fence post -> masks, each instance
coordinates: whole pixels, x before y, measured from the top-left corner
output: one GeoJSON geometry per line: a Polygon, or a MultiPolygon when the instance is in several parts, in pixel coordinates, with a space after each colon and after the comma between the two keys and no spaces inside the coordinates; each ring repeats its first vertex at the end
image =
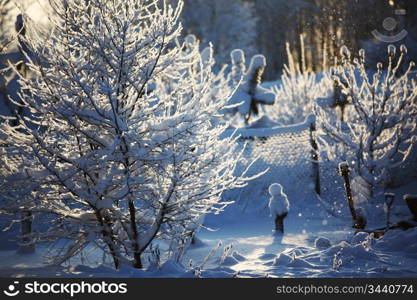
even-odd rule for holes
{"type": "Polygon", "coordinates": [[[350,182],[350,170],[349,166],[347,162],[343,162],[339,164],[339,174],[343,177],[345,184],[345,190],[346,196],[351,214],[354,222],[353,228],[364,229],[366,225],[366,219],[363,217],[357,214],[356,210],[354,205],[352,192],[350,182]]]}
{"type": "Polygon", "coordinates": [[[404,199],[407,204],[409,209],[413,216],[413,218],[416,222],[417,220],[417,195],[406,194],[408,195],[404,195],[404,199]]]}
{"type": "Polygon", "coordinates": [[[387,211],[386,210],[387,218],[387,228],[389,228],[390,224],[391,216],[391,212],[392,206],[394,202],[395,198],[395,194],[393,193],[385,193],[384,196],[385,203],[387,211]]]}
{"type": "Polygon", "coordinates": [[[22,213],[21,228],[21,244],[18,249],[17,252],[21,254],[30,254],[35,252],[35,247],[32,241],[32,236],[31,238],[32,230],[32,221],[33,217],[31,211],[26,211],[22,213]]]}
{"type": "Polygon", "coordinates": [[[314,136],[314,133],[316,130],[315,120],[310,123],[310,143],[312,150],[311,148],[312,167],[315,184],[315,190],[318,195],[322,194],[321,193],[320,172],[319,167],[319,163],[318,146],[314,136]]]}

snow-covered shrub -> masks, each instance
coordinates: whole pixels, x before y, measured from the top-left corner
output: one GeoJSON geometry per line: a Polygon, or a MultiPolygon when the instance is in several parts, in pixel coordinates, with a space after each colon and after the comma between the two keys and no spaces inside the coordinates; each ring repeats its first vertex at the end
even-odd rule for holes
{"type": "Polygon", "coordinates": [[[274,105],[266,107],[266,113],[272,120],[283,125],[289,125],[299,123],[307,116],[313,112],[315,100],[319,98],[325,98],[331,93],[332,87],[331,81],[327,73],[317,74],[307,69],[303,64],[295,63],[294,59],[290,50],[289,44],[287,42],[287,48],[288,62],[285,66],[278,86],[274,86],[273,90],[276,95],[276,100],[274,105]]]}
{"type": "Polygon", "coordinates": [[[227,203],[220,202],[222,193],[229,189],[243,187],[250,178],[237,175],[234,169],[240,157],[234,138],[218,138],[228,124],[213,126],[212,119],[227,103],[229,95],[218,88],[213,96],[214,75],[209,64],[204,64],[196,46],[184,52],[184,46],[175,44],[181,33],[181,27],[178,23],[182,2],[175,8],[155,0],[138,1],[134,0],[116,1],[52,0],[54,28],[46,38],[29,39],[26,46],[38,56],[29,64],[36,77],[19,79],[22,85],[21,100],[36,118],[36,127],[27,126],[24,118],[17,117],[18,126],[12,127],[8,121],[0,126],[1,144],[1,164],[12,170],[5,179],[2,196],[13,200],[4,210],[16,212],[29,209],[36,212],[53,214],[57,217],[47,232],[36,237],[40,241],[53,241],[63,238],[70,240],[56,258],[56,262],[62,262],[82,252],[91,243],[109,254],[116,268],[127,262],[138,268],[143,268],[142,255],[156,239],[181,240],[190,235],[187,228],[204,214],[220,212],[227,203]]]}
{"type": "Polygon", "coordinates": [[[389,184],[391,180],[392,170],[402,165],[411,154],[416,141],[417,85],[411,74],[414,63],[410,64],[407,70],[403,74],[399,71],[407,51],[403,45],[400,49],[400,57],[396,60],[396,48],[391,45],[388,49],[388,64],[384,70],[382,63],[378,64],[377,71],[370,77],[365,64],[365,52],[361,50],[358,58],[352,59],[350,52],[346,47],[341,48],[342,64],[333,70],[335,80],[340,87],[341,92],[349,103],[351,111],[342,122],[333,109],[317,105],[317,125],[320,132],[319,142],[321,150],[329,159],[339,162],[347,160],[353,172],[352,177],[360,176],[361,190],[367,190],[368,198],[372,198],[376,188],[389,184]]]}
{"type": "Polygon", "coordinates": [[[229,81],[233,84],[239,84],[228,104],[230,107],[224,110],[225,113],[234,115],[237,114],[244,119],[245,124],[248,124],[250,118],[254,115],[258,115],[260,111],[260,105],[273,105],[275,101],[275,94],[270,90],[265,88],[261,85],[262,75],[266,66],[266,60],[264,56],[259,54],[252,57],[248,70],[246,70],[244,50],[236,49],[231,52],[231,58],[232,64],[231,71],[229,75],[229,81]]]}
{"type": "Polygon", "coordinates": [[[268,206],[270,210],[270,215],[274,217],[278,215],[278,216],[281,215],[288,214],[290,206],[287,195],[284,193],[282,185],[275,183],[271,185],[270,184],[269,191],[270,197],[268,206]]]}

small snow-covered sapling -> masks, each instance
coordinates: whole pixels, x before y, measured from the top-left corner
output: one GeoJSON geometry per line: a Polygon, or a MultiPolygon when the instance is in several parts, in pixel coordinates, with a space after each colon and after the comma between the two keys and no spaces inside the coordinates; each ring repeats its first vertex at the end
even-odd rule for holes
{"type": "Polygon", "coordinates": [[[275,184],[270,185],[269,190],[270,197],[269,202],[270,215],[274,218],[275,224],[275,231],[278,232],[284,233],[284,220],[288,214],[290,206],[287,195],[284,193],[282,185],[277,183],[273,183],[275,184]]]}
{"type": "Polygon", "coordinates": [[[389,228],[390,224],[391,213],[391,209],[395,198],[395,194],[393,193],[386,193],[384,194],[385,200],[385,205],[387,217],[387,228],[389,228]]]}
{"type": "Polygon", "coordinates": [[[341,268],[343,264],[342,256],[342,252],[340,251],[336,253],[333,258],[333,262],[332,267],[334,271],[340,271],[341,268]]]}

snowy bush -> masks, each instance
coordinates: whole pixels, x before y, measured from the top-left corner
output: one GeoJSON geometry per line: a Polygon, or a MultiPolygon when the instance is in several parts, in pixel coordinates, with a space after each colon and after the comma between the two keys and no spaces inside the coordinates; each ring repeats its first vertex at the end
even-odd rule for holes
{"type": "Polygon", "coordinates": [[[313,112],[315,99],[328,97],[332,89],[332,85],[329,77],[326,73],[318,74],[308,70],[304,64],[304,59],[301,65],[295,62],[288,43],[287,48],[288,62],[284,67],[283,73],[280,81],[278,85],[273,88],[276,95],[276,101],[274,105],[266,107],[266,113],[272,120],[283,125],[289,125],[301,122],[307,116],[313,112]]]}
{"type": "Polygon", "coordinates": [[[396,60],[396,48],[391,45],[388,49],[388,64],[384,70],[382,63],[378,63],[377,70],[373,76],[368,75],[365,63],[365,52],[361,50],[358,57],[353,59],[349,51],[346,47],[341,48],[342,64],[333,70],[335,80],[340,88],[341,95],[347,99],[351,111],[342,122],[333,109],[322,106],[317,106],[317,124],[321,134],[319,140],[321,151],[329,158],[334,161],[348,161],[353,172],[352,177],[358,177],[357,181],[361,183],[361,189],[369,190],[368,199],[374,196],[375,188],[390,184],[392,170],[402,165],[409,157],[416,141],[417,85],[411,74],[414,63],[410,64],[407,70],[403,74],[399,71],[407,51],[405,47],[401,45],[399,58],[396,60]]]}
{"type": "Polygon", "coordinates": [[[213,94],[215,75],[211,72],[211,64],[204,64],[196,46],[186,52],[183,45],[175,46],[182,29],[178,22],[182,2],[175,8],[155,0],[140,1],[52,0],[54,29],[48,37],[27,40],[27,47],[38,55],[28,64],[36,76],[32,78],[20,78],[22,89],[20,97],[24,105],[36,118],[34,127],[27,125],[25,118],[17,116],[18,126],[10,126],[10,120],[0,126],[1,144],[1,169],[10,170],[3,176],[2,197],[9,201],[1,210],[11,213],[27,210],[57,215],[48,231],[35,237],[39,241],[70,240],[61,252],[56,252],[55,262],[60,263],[82,252],[90,244],[97,246],[110,256],[116,269],[126,262],[142,269],[143,254],[156,239],[183,240],[189,236],[188,228],[204,214],[220,212],[228,203],[220,202],[222,193],[227,189],[243,187],[250,178],[235,174],[235,168],[240,156],[234,138],[218,138],[228,124],[213,126],[212,119],[228,101],[229,95],[217,87],[213,94]]]}

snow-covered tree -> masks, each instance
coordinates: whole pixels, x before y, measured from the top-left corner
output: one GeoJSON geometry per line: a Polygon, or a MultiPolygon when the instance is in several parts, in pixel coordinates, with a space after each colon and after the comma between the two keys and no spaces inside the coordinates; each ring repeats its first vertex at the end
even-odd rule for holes
{"type": "Polygon", "coordinates": [[[252,57],[248,70],[246,70],[244,50],[236,49],[231,52],[232,67],[229,75],[229,79],[232,84],[238,84],[238,87],[231,98],[229,102],[230,107],[225,110],[226,113],[233,114],[237,113],[244,118],[246,124],[253,115],[258,115],[260,111],[259,106],[262,105],[273,105],[275,101],[275,95],[271,90],[264,88],[261,84],[262,75],[266,66],[266,60],[264,56],[259,54],[252,57]]]}
{"type": "Polygon", "coordinates": [[[13,212],[25,210],[56,215],[48,231],[37,236],[37,241],[49,241],[63,238],[71,240],[56,258],[56,262],[62,262],[83,251],[88,244],[93,244],[109,254],[116,268],[127,261],[137,268],[143,268],[143,254],[155,239],[182,239],[189,235],[188,228],[202,216],[209,213],[219,213],[227,203],[221,203],[221,195],[226,189],[243,187],[250,178],[235,173],[235,167],[241,155],[233,138],[219,139],[227,124],[213,125],[212,119],[227,103],[229,95],[217,88],[214,98],[212,91],[216,77],[212,72],[210,64],[204,64],[196,46],[186,53],[183,45],[175,46],[181,32],[181,26],[178,21],[182,6],[182,1],[174,8],[157,0],[102,1],[98,0],[52,0],[54,29],[44,39],[39,33],[36,39],[29,39],[26,46],[37,55],[29,65],[35,76],[31,78],[19,78],[22,85],[21,100],[35,118],[35,126],[28,126],[24,117],[17,117],[18,126],[11,126],[9,121],[0,126],[2,168],[10,170],[3,178],[2,197],[12,200],[2,211],[13,212]]]}
{"type": "Polygon", "coordinates": [[[360,183],[359,190],[365,190],[367,199],[373,198],[375,189],[389,183],[392,170],[402,165],[408,158],[412,152],[416,142],[417,92],[417,84],[411,73],[415,63],[411,63],[404,73],[399,72],[407,51],[405,47],[401,46],[398,60],[395,47],[391,45],[388,48],[388,64],[385,70],[382,63],[378,63],[377,70],[371,78],[367,72],[365,61],[365,51],[361,50],[357,58],[352,59],[350,52],[345,46],[341,48],[342,64],[333,70],[336,81],[341,88],[341,92],[350,104],[350,112],[344,122],[340,120],[334,110],[321,106],[317,106],[317,123],[322,135],[319,141],[321,149],[331,159],[337,161],[347,161],[352,169],[354,181],[360,183]]]}

